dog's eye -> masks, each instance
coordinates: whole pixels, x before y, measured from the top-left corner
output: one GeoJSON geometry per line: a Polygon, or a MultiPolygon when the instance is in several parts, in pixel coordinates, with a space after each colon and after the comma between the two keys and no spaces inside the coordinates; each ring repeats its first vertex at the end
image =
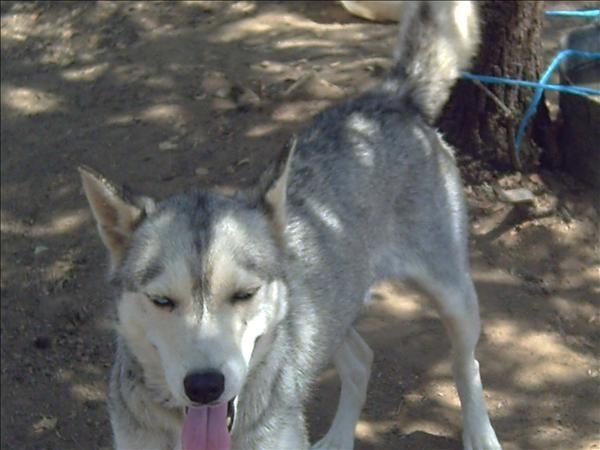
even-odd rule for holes
{"type": "Polygon", "coordinates": [[[168,308],[172,310],[175,308],[175,302],[169,298],[168,297],[160,296],[149,296],[149,297],[153,304],[160,308],[168,308]]]}
{"type": "Polygon", "coordinates": [[[245,301],[249,300],[255,295],[258,290],[259,289],[251,289],[253,290],[248,290],[238,291],[233,294],[231,298],[233,302],[240,301],[245,301]]]}

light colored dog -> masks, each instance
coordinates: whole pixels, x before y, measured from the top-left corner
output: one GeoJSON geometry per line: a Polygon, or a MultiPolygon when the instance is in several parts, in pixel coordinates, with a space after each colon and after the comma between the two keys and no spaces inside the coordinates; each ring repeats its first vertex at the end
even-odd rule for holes
{"type": "Polygon", "coordinates": [[[479,40],[476,12],[469,2],[421,2],[405,6],[393,68],[385,84],[361,97],[325,111],[293,142],[253,188],[232,197],[214,192],[188,192],[160,201],[128,195],[91,169],[81,168],[83,187],[109,254],[112,280],[119,286],[117,352],[110,385],[110,410],[116,449],[253,450],[309,449],[304,411],[310,391],[322,369],[332,360],[342,381],[339,405],[330,430],[313,449],[353,449],[355,427],[366,396],[373,353],[354,328],[371,286],[380,279],[411,280],[432,297],[452,341],[453,369],[464,416],[464,450],[500,449],[486,411],[475,350],[480,330],[477,296],[469,273],[466,215],[461,183],[451,149],[430,125],[447,99],[460,68],[466,67],[479,40]]]}

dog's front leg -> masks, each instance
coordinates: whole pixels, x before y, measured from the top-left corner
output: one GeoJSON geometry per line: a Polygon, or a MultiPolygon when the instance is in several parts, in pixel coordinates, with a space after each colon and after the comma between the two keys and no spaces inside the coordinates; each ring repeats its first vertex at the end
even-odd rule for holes
{"type": "Polygon", "coordinates": [[[334,357],[334,363],[341,380],[341,387],[340,398],[335,416],[331,427],[324,437],[312,447],[312,450],[351,450],[354,446],[354,434],[356,425],[366,398],[367,389],[373,357],[373,352],[353,327],[352,327],[341,346],[334,357]]]}

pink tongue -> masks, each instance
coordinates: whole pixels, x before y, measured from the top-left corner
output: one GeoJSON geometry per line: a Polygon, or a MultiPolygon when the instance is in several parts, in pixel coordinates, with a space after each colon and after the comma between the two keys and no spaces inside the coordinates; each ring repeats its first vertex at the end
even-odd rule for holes
{"type": "Polygon", "coordinates": [[[185,417],[183,426],[182,437],[182,450],[230,450],[231,444],[230,437],[227,426],[227,403],[212,407],[190,407],[185,417]]]}

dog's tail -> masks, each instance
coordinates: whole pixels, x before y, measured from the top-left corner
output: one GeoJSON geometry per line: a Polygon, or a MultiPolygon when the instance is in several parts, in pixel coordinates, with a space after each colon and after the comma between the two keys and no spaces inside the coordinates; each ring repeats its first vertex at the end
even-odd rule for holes
{"type": "Polygon", "coordinates": [[[401,14],[399,43],[394,53],[394,63],[389,79],[383,87],[397,94],[407,97],[428,121],[434,121],[449,97],[451,88],[463,69],[467,68],[478,47],[479,41],[479,23],[476,4],[470,1],[409,1],[401,14]]]}

